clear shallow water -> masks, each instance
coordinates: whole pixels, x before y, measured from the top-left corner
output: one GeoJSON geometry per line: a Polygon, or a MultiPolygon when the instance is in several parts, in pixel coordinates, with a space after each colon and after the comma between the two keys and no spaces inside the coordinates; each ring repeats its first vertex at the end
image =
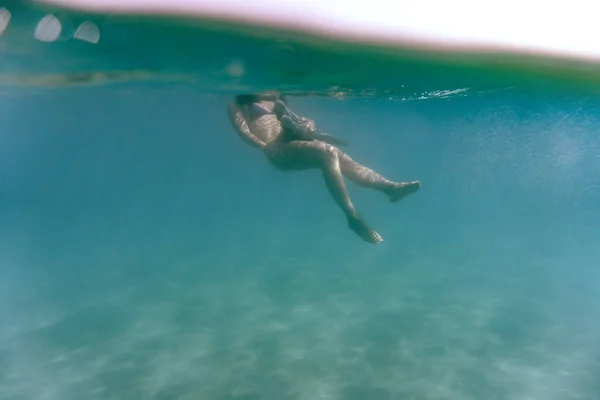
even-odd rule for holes
{"type": "MultiPolygon", "coordinates": [[[[94,47],[72,41],[45,44],[6,31],[0,41],[5,50],[4,75],[22,80],[5,82],[0,99],[0,185],[0,399],[597,399],[600,395],[600,249],[600,168],[599,105],[591,87],[553,85],[545,78],[522,73],[491,78],[498,70],[479,71],[426,64],[411,69],[409,61],[363,55],[374,72],[333,52],[323,65],[313,52],[295,50],[296,57],[275,65],[253,55],[266,43],[199,32],[211,56],[192,71],[189,66],[200,58],[168,43],[186,43],[181,31],[154,29],[174,41],[140,48],[99,43],[94,47]],[[330,199],[317,172],[282,174],[270,166],[264,157],[238,140],[224,113],[233,92],[243,87],[265,88],[277,84],[294,92],[318,95],[291,97],[290,104],[299,114],[311,116],[324,129],[348,140],[350,155],[396,180],[422,180],[422,191],[394,205],[379,194],[348,185],[358,209],[386,240],[380,247],[365,245],[346,228],[344,218],[330,199]],[[71,88],[46,88],[31,84],[82,70],[120,71],[118,77],[132,78],[131,70],[142,70],[153,81],[71,88]],[[451,98],[436,98],[431,92],[467,88],[451,98]],[[231,61],[243,66],[244,74],[231,73],[231,61]],[[407,98],[427,97],[426,101],[398,101],[407,98]]],[[[22,33],[39,20],[23,16],[22,33]]],[[[148,39],[148,31],[120,26],[148,39]]],[[[118,25],[106,22],[101,33],[118,25]]]]}

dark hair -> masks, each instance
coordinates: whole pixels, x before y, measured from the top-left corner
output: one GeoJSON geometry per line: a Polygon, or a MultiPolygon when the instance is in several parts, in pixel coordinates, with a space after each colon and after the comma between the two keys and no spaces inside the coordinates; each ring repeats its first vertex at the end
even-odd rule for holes
{"type": "Polygon", "coordinates": [[[246,94],[244,95],[237,95],[236,98],[236,103],[239,105],[246,105],[251,104],[259,100],[257,95],[250,95],[246,94]]]}

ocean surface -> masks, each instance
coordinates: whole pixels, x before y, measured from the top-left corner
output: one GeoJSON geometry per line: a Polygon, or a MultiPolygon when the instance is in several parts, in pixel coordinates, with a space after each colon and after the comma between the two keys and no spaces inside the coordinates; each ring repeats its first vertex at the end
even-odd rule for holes
{"type": "Polygon", "coordinates": [[[458,57],[358,46],[218,24],[54,11],[7,2],[0,15],[0,400],[191,399],[226,400],[598,400],[600,396],[600,77],[595,67],[506,56],[458,57]],[[290,108],[315,120],[319,127],[349,142],[347,154],[393,180],[421,180],[423,189],[395,204],[379,193],[347,183],[358,212],[385,238],[379,246],[368,245],[347,228],[345,218],[329,196],[319,171],[284,173],[273,168],[262,154],[237,138],[225,110],[235,94],[276,89],[289,94],[290,108]]]}

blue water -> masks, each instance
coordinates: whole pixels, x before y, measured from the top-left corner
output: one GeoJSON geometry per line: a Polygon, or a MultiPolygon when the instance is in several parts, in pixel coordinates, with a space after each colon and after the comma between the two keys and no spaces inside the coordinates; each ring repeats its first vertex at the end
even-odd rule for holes
{"type": "Polygon", "coordinates": [[[597,98],[552,90],[510,90],[419,101],[389,101],[386,96],[345,99],[293,95],[288,103],[297,114],[311,116],[322,129],[346,140],[350,156],[394,180],[421,180],[423,189],[394,205],[379,193],[347,184],[358,211],[386,240],[376,247],[363,242],[350,231],[317,171],[283,173],[272,167],[260,152],[245,145],[236,135],[225,114],[231,93],[173,85],[129,83],[108,86],[54,89],[2,88],[0,107],[0,400],[90,399],[387,399],[594,400],[600,398],[600,107],[597,98]]]}

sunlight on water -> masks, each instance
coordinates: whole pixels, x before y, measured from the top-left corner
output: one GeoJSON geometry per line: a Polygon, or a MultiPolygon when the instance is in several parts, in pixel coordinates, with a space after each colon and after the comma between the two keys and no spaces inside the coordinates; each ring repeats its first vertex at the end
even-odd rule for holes
{"type": "Polygon", "coordinates": [[[0,36],[4,32],[9,24],[11,18],[11,14],[10,13],[6,8],[2,7],[1,9],[0,7],[0,36]]]}
{"type": "Polygon", "coordinates": [[[85,10],[128,14],[172,14],[182,16],[199,16],[272,25],[284,29],[298,29],[338,37],[346,37],[357,41],[412,42],[437,48],[481,46],[513,52],[530,52],[598,59],[600,55],[595,38],[600,34],[596,26],[594,9],[588,0],[549,3],[541,0],[531,0],[527,2],[516,0],[489,3],[484,6],[476,0],[455,0],[449,3],[436,0],[424,0],[408,3],[396,3],[385,0],[336,0],[320,1],[290,0],[279,2],[264,0],[245,2],[217,0],[173,0],[168,2],[151,0],[39,0],[43,4],[52,4],[85,10]]]}
{"type": "Polygon", "coordinates": [[[35,38],[41,41],[48,42],[52,42],[56,40],[60,35],[62,30],[62,26],[56,17],[52,15],[47,15],[41,19],[36,28],[34,35],[35,38]]]}

